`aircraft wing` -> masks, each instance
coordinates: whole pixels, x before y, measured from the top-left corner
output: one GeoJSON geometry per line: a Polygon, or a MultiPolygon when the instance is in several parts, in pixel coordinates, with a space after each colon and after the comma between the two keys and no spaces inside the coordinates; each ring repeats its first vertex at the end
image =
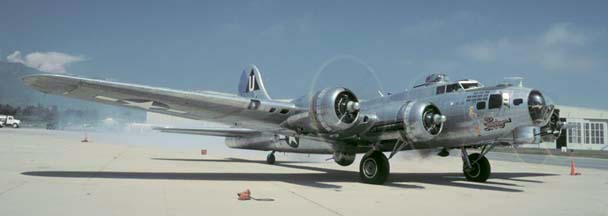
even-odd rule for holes
{"type": "Polygon", "coordinates": [[[277,130],[278,125],[286,119],[289,115],[277,112],[269,112],[269,110],[289,110],[290,115],[297,108],[292,103],[273,101],[260,102],[260,100],[223,93],[215,92],[193,92],[108,81],[53,74],[28,75],[22,79],[28,86],[45,93],[107,104],[133,108],[175,116],[198,120],[205,120],[228,124],[243,123],[243,125],[252,125],[255,129],[265,128],[277,130]]]}
{"type": "Polygon", "coordinates": [[[261,134],[261,132],[255,130],[244,128],[182,128],[160,127],[152,128],[161,132],[170,133],[188,134],[197,135],[215,136],[226,137],[244,137],[253,136],[261,134]]]}

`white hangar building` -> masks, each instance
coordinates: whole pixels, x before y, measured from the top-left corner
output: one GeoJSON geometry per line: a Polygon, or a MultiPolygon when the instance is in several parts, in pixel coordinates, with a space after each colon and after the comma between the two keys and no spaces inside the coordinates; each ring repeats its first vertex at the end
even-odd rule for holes
{"type": "Polygon", "coordinates": [[[564,130],[559,138],[554,142],[546,142],[536,145],[525,145],[524,147],[554,148],[558,149],[564,147],[568,149],[597,150],[604,150],[608,151],[608,143],[606,138],[608,127],[608,110],[604,110],[566,106],[557,106],[560,111],[560,117],[570,125],[568,129],[564,130]]]}

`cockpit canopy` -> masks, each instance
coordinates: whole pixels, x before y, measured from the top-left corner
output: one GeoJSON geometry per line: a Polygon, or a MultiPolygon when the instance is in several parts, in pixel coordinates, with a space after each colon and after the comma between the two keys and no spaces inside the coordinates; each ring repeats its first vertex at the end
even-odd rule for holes
{"type": "Polygon", "coordinates": [[[476,88],[483,87],[481,83],[475,80],[471,80],[467,79],[463,80],[460,80],[456,82],[450,82],[448,77],[444,74],[432,74],[427,76],[424,84],[418,85],[413,88],[425,86],[437,86],[437,94],[445,93],[447,92],[451,92],[476,88]]]}
{"type": "Polygon", "coordinates": [[[479,82],[475,80],[460,80],[462,81],[458,81],[458,82],[462,88],[466,90],[468,89],[479,88],[484,86],[479,82]]]}
{"type": "Polygon", "coordinates": [[[436,94],[450,93],[453,92],[470,89],[478,88],[483,87],[478,81],[472,80],[462,80],[454,83],[451,83],[443,85],[438,85],[436,88],[436,94]]]}
{"type": "Polygon", "coordinates": [[[473,89],[483,87],[481,83],[475,80],[471,80],[467,79],[454,82],[449,82],[448,77],[444,74],[433,74],[426,77],[425,83],[414,87],[415,88],[424,86],[429,87],[436,87],[436,95],[441,94],[459,91],[464,90],[473,89]]]}

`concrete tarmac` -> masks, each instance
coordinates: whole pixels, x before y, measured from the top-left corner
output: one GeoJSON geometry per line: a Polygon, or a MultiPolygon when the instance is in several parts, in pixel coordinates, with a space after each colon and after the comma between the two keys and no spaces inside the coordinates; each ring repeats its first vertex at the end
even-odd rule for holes
{"type": "Polygon", "coordinates": [[[465,181],[461,173],[462,163],[459,157],[421,157],[412,152],[401,153],[391,161],[391,175],[386,185],[371,185],[358,183],[358,161],[346,168],[325,160],[328,156],[311,156],[291,154],[277,154],[278,165],[268,165],[264,163],[266,153],[229,149],[223,145],[222,139],[197,136],[160,134],[89,133],[90,143],[81,143],[83,132],[52,131],[29,129],[4,129],[0,130],[0,215],[245,215],[512,215],[608,215],[608,170],[580,167],[581,176],[569,176],[569,165],[545,163],[530,163],[520,160],[507,161],[509,155],[501,155],[502,160],[491,160],[497,155],[490,155],[493,174],[487,183],[474,183],[465,181]],[[256,200],[238,201],[235,194],[249,188],[256,200]],[[202,148],[208,149],[208,155],[199,155],[202,148]]]}
{"type": "Polygon", "coordinates": [[[543,164],[559,166],[570,167],[573,160],[576,167],[583,168],[592,168],[597,169],[608,170],[608,159],[589,158],[579,157],[569,157],[549,155],[518,154],[497,152],[491,152],[487,154],[488,159],[492,160],[496,160],[518,162],[539,164],[543,164]]]}

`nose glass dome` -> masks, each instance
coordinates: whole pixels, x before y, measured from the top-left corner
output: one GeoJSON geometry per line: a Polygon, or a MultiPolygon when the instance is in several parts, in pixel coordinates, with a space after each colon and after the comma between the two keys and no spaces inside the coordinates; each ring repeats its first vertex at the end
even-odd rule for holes
{"type": "Polygon", "coordinates": [[[530,92],[528,99],[528,106],[531,118],[536,123],[542,122],[544,118],[544,108],[546,105],[545,99],[542,94],[538,91],[534,90],[534,91],[530,92]]]}

